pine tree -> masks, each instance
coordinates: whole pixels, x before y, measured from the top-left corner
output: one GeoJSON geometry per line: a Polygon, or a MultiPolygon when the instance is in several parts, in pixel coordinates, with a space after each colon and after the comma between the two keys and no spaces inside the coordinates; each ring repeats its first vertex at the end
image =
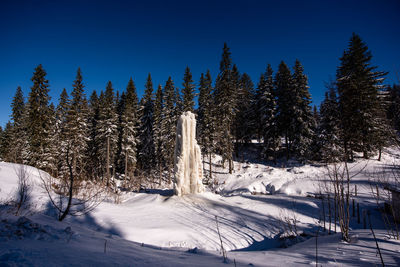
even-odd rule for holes
{"type": "Polygon", "coordinates": [[[293,83],[292,76],[290,70],[286,64],[282,61],[279,66],[278,72],[276,73],[275,80],[276,91],[277,101],[277,123],[278,131],[279,135],[284,137],[285,141],[286,149],[286,158],[289,159],[292,151],[293,150],[292,146],[295,136],[295,117],[297,116],[295,107],[296,105],[296,95],[293,89],[293,83]]]}
{"type": "Polygon", "coordinates": [[[84,165],[86,161],[84,157],[86,149],[88,139],[87,124],[87,117],[88,110],[86,98],[84,92],[84,86],[82,82],[82,76],[80,68],[78,68],[76,78],[73,84],[73,89],[71,95],[72,97],[69,111],[68,111],[66,124],[68,145],[69,149],[69,154],[72,160],[72,166],[74,175],[76,176],[78,171],[80,174],[84,169],[84,165]]]}
{"type": "Polygon", "coordinates": [[[189,111],[193,112],[194,106],[194,91],[195,85],[193,84],[192,75],[189,67],[186,67],[184,76],[183,81],[184,79],[182,92],[183,96],[183,110],[184,112],[189,111]]]}
{"type": "Polygon", "coordinates": [[[389,87],[388,89],[389,95],[389,101],[387,109],[387,116],[390,121],[393,128],[397,130],[399,133],[400,129],[400,85],[398,85],[394,84],[394,85],[389,87]]]}
{"type": "Polygon", "coordinates": [[[321,157],[323,161],[328,162],[334,162],[342,159],[342,145],[340,141],[341,132],[340,125],[340,114],[338,113],[339,107],[336,91],[334,84],[327,84],[329,91],[325,93],[325,98],[321,104],[320,109],[320,120],[319,135],[320,145],[319,143],[321,157]]]}
{"type": "Polygon", "coordinates": [[[100,143],[98,129],[98,125],[100,118],[100,101],[97,95],[96,91],[93,91],[90,97],[88,111],[89,109],[87,122],[88,124],[88,137],[87,148],[85,154],[88,161],[86,165],[86,172],[90,175],[92,179],[96,179],[100,177],[102,173],[101,164],[99,160],[100,158],[100,143]]]}
{"type": "Polygon", "coordinates": [[[12,123],[9,121],[8,121],[5,126],[4,130],[1,131],[0,146],[0,157],[2,161],[4,161],[8,162],[12,161],[10,150],[11,150],[11,144],[10,142],[12,134],[12,123]]]}
{"type": "Polygon", "coordinates": [[[209,179],[212,179],[212,171],[211,167],[212,157],[212,153],[214,152],[215,142],[215,124],[213,111],[212,82],[210,71],[208,70],[205,76],[202,73],[200,78],[198,110],[198,133],[199,138],[198,138],[203,154],[204,155],[209,157],[209,179]]]}
{"type": "Polygon", "coordinates": [[[99,143],[100,164],[105,165],[106,181],[108,186],[110,184],[111,174],[111,170],[115,173],[115,153],[116,155],[118,136],[117,131],[118,119],[116,111],[115,98],[114,90],[110,81],[109,81],[106,88],[104,95],[100,98],[99,113],[99,120],[97,124],[97,131],[99,143]]]}
{"type": "Polygon", "coordinates": [[[164,138],[162,134],[162,123],[163,119],[162,115],[163,107],[163,95],[162,86],[159,84],[156,94],[153,117],[154,121],[153,126],[153,137],[155,148],[155,161],[156,169],[158,170],[160,179],[160,186],[162,179],[162,172],[165,164],[163,154],[164,138]]]}
{"type": "Polygon", "coordinates": [[[23,163],[23,155],[26,154],[26,145],[27,137],[26,139],[25,114],[25,104],[23,94],[20,86],[17,89],[11,105],[12,109],[12,113],[11,117],[13,121],[12,128],[12,133],[10,141],[9,139],[10,144],[9,159],[13,162],[19,163],[23,163]]]}
{"type": "Polygon", "coordinates": [[[122,153],[125,157],[125,162],[124,166],[125,178],[132,178],[136,167],[137,157],[138,135],[138,126],[139,122],[138,113],[138,99],[135,85],[131,77],[126,90],[126,97],[124,109],[122,115],[122,153]]]}
{"type": "Polygon", "coordinates": [[[279,139],[277,126],[276,113],[276,103],[274,95],[274,89],[273,72],[272,68],[269,63],[265,73],[260,76],[260,81],[259,81],[257,89],[254,114],[256,115],[255,123],[256,123],[255,127],[260,136],[263,138],[263,157],[267,158],[271,155],[276,162],[276,152],[279,146],[279,139]]]}
{"type": "Polygon", "coordinates": [[[383,79],[386,73],[380,71],[376,71],[377,67],[371,65],[372,56],[367,46],[358,35],[353,33],[349,43],[348,49],[344,51],[343,55],[340,59],[341,63],[337,70],[336,78],[339,97],[339,104],[341,115],[341,124],[345,151],[347,158],[353,159],[353,151],[362,152],[364,157],[368,158],[370,152],[376,148],[376,144],[379,143],[378,136],[375,132],[378,128],[376,117],[382,116],[380,111],[381,105],[378,96],[378,92],[382,87],[383,79]]]}
{"type": "Polygon", "coordinates": [[[154,165],[154,151],[153,128],[153,114],[154,110],[153,95],[153,87],[151,75],[149,73],[145,87],[145,93],[141,101],[140,112],[141,113],[140,120],[140,139],[139,156],[138,154],[141,169],[145,171],[150,172],[150,171],[154,165]]]}
{"type": "Polygon", "coordinates": [[[49,101],[50,101],[48,80],[46,78],[46,73],[41,64],[35,70],[32,79],[33,85],[30,92],[28,101],[29,105],[29,109],[27,119],[27,134],[29,141],[29,161],[30,165],[37,167],[44,161],[44,150],[47,146],[48,136],[50,134],[49,101]]]}
{"type": "Polygon", "coordinates": [[[235,127],[236,155],[238,156],[239,151],[240,147],[250,142],[253,135],[254,127],[254,121],[252,118],[253,114],[252,109],[253,105],[253,101],[255,98],[254,86],[249,75],[245,73],[241,76],[237,90],[237,95],[236,99],[237,103],[236,108],[237,106],[235,117],[235,127]]]}
{"type": "Polygon", "coordinates": [[[315,124],[310,104],[311,104],[311,97],[308,90],[308,78],[304,73],[303,67],[298,59],[296,60],[294,68],[292,82],[293,80],[293,90],[295,94],[295,107],[294,120],[295,125],[293,145],[293,149],[299,159],[303,159],[302,160],[311,158],[311,150],[310,150],[314,135],[314,126],[315,124]]]}
{"type": "Polygon", "coordinates": [[[220,72],[217,78],[214,92],[215,108],[218,112],[215,113],[216,119],[219,123],[216,129],[217,133],[217,149],[221,154],[224,161],[229,161],[229,173],[232,173],[233,167],[233,143],[232,126],[234,121],[235,111],[236,84],[232,74],[232,65],[231,54],[226,43],[224,45],[222,57],[220,64],[220,72]]]}
{"type": "Polygon", "coordinates": [[[47,129],[48,133],[44,142],[47,145],[42,148],[41,156],[42,160],[38,164],[38,168],[43,169],[50,173],[52,176],[56,176],[58,174],[57,170],[58,166],[59,144],[57,143],[56,126],[56,122],[55,107],[51,102],[47,110],[47,125],[48,123],[47,129]]]}
{"type": "Polygon", "coordinates": [[[164,88],[163,99],[162,119],[161,126],[161,133],[163,137],[163,143],[162,156],[165,161],[165,164],[169,174],[169,182],[171,182],[171,174],[173,166],[174,160],[174,154],[176,131],[177,116],[176,107],[176,94],[174,84],[170,76],[169,77],[164,88]]]}
{"type": "Polygon", "coordinates": [[[70,109],[70,102],[68,94],[65,87],[60,94],[59,103],[56,109],[55,114],[55,137],[59,152],[56,158],[57,163],[57,172],[55,176],[64,176],[68,175],[68,169],[65,161],[67,150],[68,143],[67,128],[67,119],[68,113],[70,109]]]}

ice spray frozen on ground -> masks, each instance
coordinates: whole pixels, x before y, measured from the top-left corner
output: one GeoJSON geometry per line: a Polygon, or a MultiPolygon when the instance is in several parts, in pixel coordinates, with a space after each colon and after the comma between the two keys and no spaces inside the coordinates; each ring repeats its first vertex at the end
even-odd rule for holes
{"type": "Polygon", "coordinates": [[[203,174],[202,170],[201,151],[196,139],[196,122],[195,115],[188,111],[182,114],[178,121],[177,130],[175,152],[175,173],[174,190],[175,194],[179,196],[187,194],[199,193],[204,192],[204,187],[202,183],[203,174]]]}

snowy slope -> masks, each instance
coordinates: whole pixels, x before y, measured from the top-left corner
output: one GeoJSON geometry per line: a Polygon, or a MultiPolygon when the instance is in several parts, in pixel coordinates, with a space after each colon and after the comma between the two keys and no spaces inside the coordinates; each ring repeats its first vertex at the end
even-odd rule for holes
{"type": "MultiPolygon", "coordinates": [[[[291,266],[302,264],[315,264],[315,237],[286,249],[281,249],[283,242],[279,238],[283,231],[282,218],[296,216],[299,231],[314,236],[316,229],[315,225],[320,218],[320,200],[306,196],[320,191],[319,181],[326,176],[324,167],[305,165],[296,165],[279,168],[252,163],[242,164],[235,162],[235,171],[231,176],[222,169],[216,169],[218,182],[217,189],[221,195],[210,192],[180,197],[170,195],[171,190],[154,190],[147,193],[127,193],[123,195],[121,204],[103,202],[91,213],[81,217],[70,217],[61,223],[45,215],[48,205],[48,199],[41,185],[37,169],[29,168],[31,180],[34,185],[31,212],[22,213],[39,226],[32,230],[30,226],[25,227],[24,220],[17,222],[18,218],[3,211],[0,215],[8,221],[0,224],[0,262],[17,263],[21,265],[62,265],[63,260],[66,264],[86,265],[157,265],[168,266],[191,265],[195,266],[216,265],[222,263],[219,252],[220,244],[215,218],[217,216],[224,247],[228,251],[228,258],[237,262],[239,266],[250,264],[268,266],[282,266],[282,259],[291,266]],[[8,229],[22,230],[21,238],[16,234],[7,235],[8,229]],[[44,228],[48,234],[32,234],[35,230],[44,228]],[[196,248],[198,253],[190,253],[186,250],[196,248]],[[106,253],[104,253],[104,241],[107,240],[106,253]],[[46,255],[54,255],[47,262],[46,255]]],[[[338,242],[341,234],[319,237],[321,261],[324,265],[361,265],[379,263],[373,239],[369,230],[365,230],[352,218],[353,235],[359,235],[352,244],[338,242]]],[[[371,209],[374,216],[373,223],[382,246],[386,264],[395,266],[399,264],[399,241],[388,240],[378,214],[373,211],[374,201],[371,197],[368,181],[368,172],[385,165],[392,164],[394,152],[390,154],[385,154],[382,163],[370,159],[367,168],[362,160],[350,166],[352,173],[357,174],[353,179],[353,184],[358,184],[359,200],[363,208],[371,209]]],[[[0,200],[11,198],[17,186],[17,178],[15,174],[15,164],[0,163],[0,200]]]]}

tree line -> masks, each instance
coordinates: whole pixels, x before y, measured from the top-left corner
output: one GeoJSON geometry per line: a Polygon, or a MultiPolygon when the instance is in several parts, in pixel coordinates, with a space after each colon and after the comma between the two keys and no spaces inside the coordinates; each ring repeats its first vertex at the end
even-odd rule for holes
{"type": "Polygon", "coordinates": [[[49,94],[49,82],[42,64],[36,67],[32,79],[33,84],[26,102],[20,86],[16,91],[11,105],[12,109],[11,119],[0,133],[0,155],[2,160],[27,164],[46,170],[55,177],[68,176],[67,153],[70,159],[73,173],[82,179],[99,180],[110,183],[113,177],[122,177],[130,181],[147,177],[171,182],[174,160],[175,130],[178,117],[185,111],[196,112],[198,120],[198,138],[204,157],[210,160],[213,154],[222,155],[222,165],[228,164],[229,172],[233,171],[233,160],[242,158],[243,153],[255,138],[258,142],[260,159],[274,161],[295,158],[303,162],[311,160],[329,162],[343,160],[353,160],[355,153],[362,153],[365,159],[393,142],[400,127],[400,88],[396,85],[389,87],[384,84],[386,72],[378,71],[376,67],[371,65],[371,52],[358,35],[353,34],[340,60],[335,80],[327,84],[327,91],[319,109],[312,108],[307,77],[300,61],[296,60],[292,68],[282,61],[275,74],[269,63],[255,86],[247,73],[241,73],[232,61],[230,49],[224,44],[218,76],[213,80],[209,71],[201,74],[198,87],[198,105],[195,109],[195,86],[190,68],[186,67],[180,91],[170,76],[164,86],[160,85],[154,90],[152,76],[148,75],[143,96],[139,101],[134,80],[130,79],[125,90],[121,94],[114,90],[112,83],[108,82],[105,89],[98,94],[94,90],[87,99],[85,92],[82,73],[79,68],[69,96],[66,89],[62,90],[57,107],[52,104],[49,94]]]}

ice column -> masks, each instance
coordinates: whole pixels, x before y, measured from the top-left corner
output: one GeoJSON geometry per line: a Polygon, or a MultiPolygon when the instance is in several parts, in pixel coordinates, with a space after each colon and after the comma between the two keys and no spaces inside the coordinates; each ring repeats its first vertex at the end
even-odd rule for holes
{"type": "Polygon", "coordinates": [[[200,148],[196,140],[196,122],[195,115],[188,111],[182,114],[178,121],[177,128],[176,143],[175,147],[174,160],[175,167],[174,171],[175,175],[174,186],[174,193],[179,196],[187,194],[200,193],[204,191],[204,187],[202,183],[203,174],[200,148]]]}

